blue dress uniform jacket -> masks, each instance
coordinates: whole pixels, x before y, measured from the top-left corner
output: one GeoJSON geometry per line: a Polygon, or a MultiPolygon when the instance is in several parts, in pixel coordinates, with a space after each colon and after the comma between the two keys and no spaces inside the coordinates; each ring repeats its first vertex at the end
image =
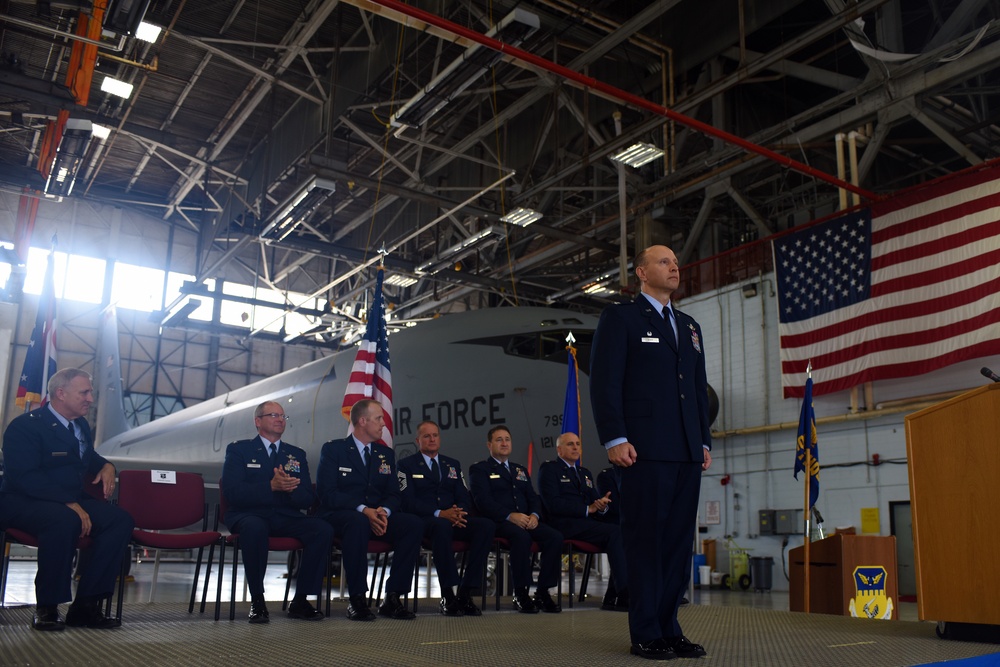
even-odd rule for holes
{"type": "Polygon", "coordinates": [[[592,345],[591,400],[599,439],[602,444],[623,436],[633,445],[640,460],[699,462],[703,460],[703,445],[711,445],[708,412],[707,376],[703,349],[704,341],[700,327],[691,317],[675,309],[678,338],[676,342],[670,325],[641,294],[635,301],[610,306],[603,311],[592,345]]]}
{"type": "Polygon", "coordinates": [[[584,541],[601,547],[608,555],[613,577],[619,590],[626,587],[627,576],[621,531],[619,526],[599,520],[600,514],[588,515],[589,505],[603,495],[598,492],[591,472],[585,467],[577,467],[577,474],[562,460],[558,458],[542,463],[538,473],[540,495],[545,508],[548,522],[563,534],[563,538],[584,541]]]}
{"type": "Polygon", "coordinates": [[[531,541],[538,543],[541,551],[541,560],[537,584],[539,589],[555,587],[558,582],[562,548],[562,534],[550,526],[540,522],[534,530],[525,530],[506,520],[512,512],[542,516],[541,500],[533,488],[527,469],[519,464],[508,462],[510,471],[492,457],[470,466],[470,476],[472,497],[480,514],[496,522],[496,536],[508,540],[510,546],[511,580],[515,589],[530,587],[531,580],[531,541]]]}
{"type": "Polygon", "coordinates": [[[439,454],[437,458],[439,464],[441,480],[437,483],[433,481],[431,472],[422,454],[418,452],[399,461],[398,465],[402,498],[402,506],[405,511],[422,517],[431,515],[438,510],[450,508],[454,505],[469,511],[472,507],[471,497],[465,485],[461,465],[458,460],[439,454]]]}
{"type": "Polygon", "coordinates": [[[235,525],[246,515],[268,518],[274,515],[299,516],[313,505],[315,496],[305,451],[281,440],[278,455],[278,464],[289,476],[299,478],[301,483],[290,493],[276,492],[271,489],[271,480],[274,476],[268,450],[260,436],[252,439],[233,442],[227,448],[223,472],[223,487],[228,505],[224,522],[229,526],[235,525]]]}
{"type": "Polygon", "coordinates": [[[671,643],[683,635],[676,616],[689,575],[705,445],[710,446],[707,385],[704,342],[700,327],[691,317],[676,310],[677,339],[669,322],[641,293],[633,302],[614,305],[604,309],[594,336],[591,355],[591,399],[600,442],[604,444],[623,437],[635,447],[636,463],[621,469],[621,521],[629,579],[629,628],[633,645],[662,639],[671,643]]]}
{"type": "Polygon", "coordinates": [[[482,515],[499,522],[506,521],[508,515],[513,512],[542,515],[542,507],[540,499],[531,484],[529,473],[525,467],[508,461],[509,470],[490,456],[489,459],[473,464],[470,468],[471,491],[477,508],[482,515]]]}
{"type": "Polygon", "coordinates": [[[0,525],[26,531],[38,538],[38,573],[36,577],[36,600],[39,605],[54,605],[71,599],[71,578],[72,562],[81,528],[80,518],[65,504],[76,502],[89,514],[92,523],[91,536],[93,541],[77,591],[77,599],[97,598],[112,594],[122,558],[134,525],[133,519],[122,509],[86,494],[84,488],[108,462],[93,447],[90,427],[83,418],[74,420],[85,444],[81,457],[78,438],[59,421],[47,405],[12,420],[3,435],[4,475],[0,495],[0,525]]]}
{"type": "Polygon", "coordinates": [[[369,539],[385,541],[393,545],[394,553],[387,588],[389,593],[405,594],[411,590],[412,576],[424,527],[418,518],[401,510],[401,497],[393,450],[381,444],[371,443],[371,465],[367,469],[352,436],[342,439],[330,441],[323,445],[317,476],[317,489],[324,518],[331,523],[340,539],[349,593],[351,597],[362,595],[367,591],[367,548],[369,539]],[[360,506],[375,508],[383,507],[390,511],[386,533],[381,536],[373,535],[368,517],[356,510],[360,506]]]}
{"type": "Polygon", "coordinates": [[[419,452],[399,461],[399,472],[403,510],[419,517],[423,523],[425,536],[430,542],[441,586],[447,587],[461,584],[472,591],[480,588],[496,527],[495,522],[487,518],[467,515],[465,528],[456,528],[446,519],[434,516],[434,512],[457,506],[468,512],[473,510],[472,499],[466,486],[460,463],[455,459],[437,454],[441,481],[435,481],[423,455],[419,452]],[[464,580],[460,581],[452,548],[453,539],[465,541],[470,543],[464,580]]]}
{"type": "Polygon", "coordinates": [[[308,510],[316,501],[305,451],[281,440],[276,463],[287,474],[301,481],[291,493],[271,490],[271,481],[274,475],[268,450],[260,436],[231,443],[227,448],[223,471],[222,490],[228,505],[223,521],[234,533],[239,533],[247,584],[254,599],[262,599],[264,594],[263,582],[267,565],[269,537],[292,537],[300,540],[304,546],[296,584],[296,595],[314,595],[320,592],[333,538],[333,529],[320,518],[304,516],[303,510],[308,510]]]}
{"type": "Polygon", "coordinates": [[[59,422],[49,407],[45,406],[13,420],[5,432],[3,444],[5,474],[0,492],[7,494],[19,494],[30,498],[61,503],[76,502],[87,497],[83,489],[109,461],[96,452],[92,445],[92,437],[89,425],[84,419],[73,420],[87,444],[81,459],[77,437],[59,422]]]}
{"type": "Polygon", "coordinates": [[[371,471],[367,470],[352,436],[343,439],[330,441],[323,445],[317,476],[317,490],[323,510],[353,510],[361,505],[372,507],[385,507],[395,514],[401,507],[399,484],[395,467],[394,451],[382,444],[371,443],[371,471]]]}

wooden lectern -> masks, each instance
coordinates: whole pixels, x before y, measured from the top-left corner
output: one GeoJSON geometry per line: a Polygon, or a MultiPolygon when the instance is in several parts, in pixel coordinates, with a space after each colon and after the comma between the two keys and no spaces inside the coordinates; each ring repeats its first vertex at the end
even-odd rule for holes
{"type": "MultiPolygon", "coordinates": [[[[840,615],[851,615],[852,601],[858,617],[881,618],[887,609],[891,609],[891,618],[898,621],[898,585],[895,537],[837,534],[810,544],[810,612],[840,615]],[[858,587],[855,570],[863,567],[862,576],[874,566],[884,569],[885,581],[874,582],[882,589],[883,600],[865,610],[865,603],[857,600],[858,587]]],[[[789,611],[804,611],[804,545],[789,551],[789,611]]]]}
{"type": "Polygon", "coordinates": [[[1000,589],[1000,572],[994,560],[1000,552],[1000,537],[996,513],[1000,503],[1000,384],[990,384],[907,416],[906,430],[917,589],[918,615],[921,620],[1000,625],[1000,606],[995,598],[1000,589]]]}

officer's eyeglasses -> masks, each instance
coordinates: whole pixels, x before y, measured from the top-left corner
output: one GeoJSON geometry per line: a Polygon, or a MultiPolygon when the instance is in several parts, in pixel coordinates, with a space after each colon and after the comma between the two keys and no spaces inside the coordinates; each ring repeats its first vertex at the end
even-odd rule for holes
{"type": "Polygon", "coordinates": [[[287,415],[276,413],[266,413],[259,416],[261,417],[280,418],[286,421],[290,419],[287,415]]]}

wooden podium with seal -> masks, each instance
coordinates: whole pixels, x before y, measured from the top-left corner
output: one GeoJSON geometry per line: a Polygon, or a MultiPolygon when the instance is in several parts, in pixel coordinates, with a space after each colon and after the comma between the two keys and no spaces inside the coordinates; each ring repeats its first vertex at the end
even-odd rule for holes
{"type": "MultiPolygon", "coordinates": [[[[810,544],[810,612],[852,616],[869,619],[898,620],[898,585],[896,547],[895,537],[837,534],[810,544]]],[[[804,580],[805,574],[804,545],[789,551],[789,576],[790,580],[789,603],[790,611],[804,611],[804,580]]]]}

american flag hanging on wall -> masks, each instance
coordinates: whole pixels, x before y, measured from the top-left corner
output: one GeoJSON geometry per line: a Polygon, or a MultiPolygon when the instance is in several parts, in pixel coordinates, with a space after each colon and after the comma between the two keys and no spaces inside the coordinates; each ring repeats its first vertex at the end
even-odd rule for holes
{"type": "Polygon", "coordinates": [[[923,374],[962,361],[1000,353],[1000,166],[992,165],[977,171],[943,180],[773,240],[773,248],[779,295],[779,325],[783,396],[802,397],[806,380],[806,366],[812,360],[815,396],[843,390],[868,382],[923,374]]]}

